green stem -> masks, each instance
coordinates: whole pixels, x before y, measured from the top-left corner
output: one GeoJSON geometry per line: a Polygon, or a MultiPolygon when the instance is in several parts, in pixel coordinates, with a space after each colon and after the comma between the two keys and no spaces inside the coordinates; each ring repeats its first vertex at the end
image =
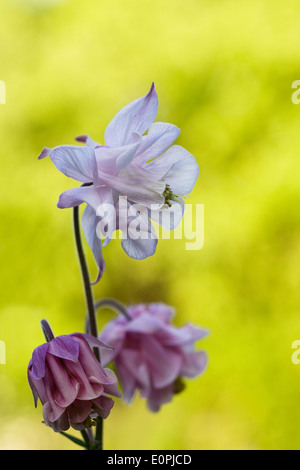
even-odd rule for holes
{"type": "MultiPolygon", "coordinates": [[[[79,206],[73,207],[73,217],[74,231],[76,244],[81,270],[83,281],[86,300],[89,320],[89,328],[90,334],[97,338],[98,335],[96,318],[92,290],[91,285],[90,278],[85,257],[82,245],[80,230],[79,215],[79,206]]],[[[102,439],[103,427],[102,418],[99,417],[97,426],[96,431],[96,439],[99,443],[99,448],[97,445],[98,450],[102,450],[102,439]]],[[[98,361],[100,362],[100,353],[98,348],[94,348],[94,353],[98,361]]]]}
{"type": "MultiPolygon", "coordinates": [[[[98,334],[96,320],[94,305],[93,296],[91,286],[90,278],[86,262],[82,245],[80,230],[79,217],[79,208],[77,205],[73,210],[73,217],[75,238],[78,255],[82,274],[87,306],[89,318],[90,333],[94,336],[97,337],[98,334]]],[[[99,357],[99,351],[98,354],[99,357]]]]}
{"type": "Polygon", "coordinates": [[[127,310],[124,305],[120,302],[114,299],[110,298],[103,298],[95,303],[94,305],[95,311],[99,308],[103,308],[107,307],[110,308],[118,313],[119,313],[123,314],[130,322],[131,318],[129,314],[127,310]]]}

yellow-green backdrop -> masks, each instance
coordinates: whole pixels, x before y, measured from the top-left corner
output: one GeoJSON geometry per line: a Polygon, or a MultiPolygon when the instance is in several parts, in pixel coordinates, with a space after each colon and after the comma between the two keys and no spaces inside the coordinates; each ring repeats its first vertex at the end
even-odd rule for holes
{"type": "MultiPolygon", "coordinates": [[[[57,171],[49,159],[37,161],[41,148],[73,143],[75,135],[87,133],[102,142],[105,127],[118,110],[132,100],[145,95],[154,80],[159,98],[158,120],[174,123],[182,130],[177,143],[188,149],[199,162],[200,176],[188,202],[205,206],[205,242],[202,251],[187,251],[184,240],[160,240],[155,256],[144,261],[136,261],[127,257],[116,240],[103,250],[107,266],[103,279],[94,289],[95,297],[114,296],[126,304],[144,301],[163,301],[177,308],[175,321],[178,326],[190,321],[209,329],[210,335],[196,346],[208,351],[209,364],[204,376],[188,382],[186,390],[157,414],[150,413],[139,396],[129,407],[118,400],[105,424],[104,447],[108,449],[300,449],[300,366],[292,362],[292,343],[300,338],[300,163],[300,106],[292,98],[294,81],[300,78],[298,2],[258,0],[132,0],[111,2],[100,0],[0,0],[0,78],[6,85],[6,104],[0,104],[1,201],[0,206],[0,255],[1,259],[0,336],[6,347],[6,364],[0,364],[0,449],[72,449],[77,447],[42,424],[42,406],[35,409],[26,376],[26,369],[33,349],[44,341],[39,320],[47,317],[56,335],[83,330],[85,307],[80,271],[74,245],[71,210],[59,210],[56,205],[59,194],[75,183],[57,171]]],[[[92,276],[97,272],[91,253],[86,250],[92,276]]],[[[113,316],[111,312],[103,311],[98,320],[100,325],[113,316]]]]}

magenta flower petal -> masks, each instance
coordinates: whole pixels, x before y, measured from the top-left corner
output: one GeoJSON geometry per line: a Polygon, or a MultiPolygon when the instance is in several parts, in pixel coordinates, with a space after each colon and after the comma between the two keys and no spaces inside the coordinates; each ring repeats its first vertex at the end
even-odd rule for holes
{"type": "Polygon", "coordinates": [[[158,99],[154,84],[153,82],[150,90],[146,96],[135,100],[127,105],[120,111],[116,115],[108,125],[105,131],[105,145],[112,147],[119,147],[131,143],[130,138],[132,132],[136,132],[142,135],[150,126],[156,117],[158,109],[158,99]]]}
{"type": "Polygon", "coordinates": [[[50,404],[46,403],[43,408],[43,414],[44,420],[46,425],[52,427],[52,428],[55,432],[59,432],[68,430],[70,426],[70,422],[68,416],[68,414],[66,410],[54,421],[49,421],[50,408],[50,404]]]}
{"type": "Polygon", "coordinates": [[[189,377],[194,377],[204,372],[207,366],[208,359],[205,351],[196,351],[198,352],[187,353],[184,358],[184,360],[182,366],[182,372],[184,376],[189,377]]]}
{"type": "Polygon", "coordinates": [[[80,423],[85,421],[89,415],[91,410],[91,401],[75,400],[68,408],[68,416],[70,421],[76,423],[80,423]]]}
{"type": "Polygon", "coordinates": [[[109,349],[112,349],[112,347],[100,340],[92,335],[84,333],[74,333],[69,336],[73,337],[77,337],[79,339],[83,339],[91,348],[94,347],[109,349]]]}
{"type": "Polygon", "coordinates": [[[118,370],[119,379],[122,384],[122,395],[123,399],[126,403],[130,403],[134,397],[138,389],[142,389],[138,385],[139,383],[131,372],[126,366],[123,362],[116,359],[116,366],[118,370]]]}
{"type": "Polygon", "coordinates": [[[32,378],[37,379],[44,377],[45,373],[45,358],[49,347],[50,346],[46,343],[37,348],[33,351],[32,361],[32,365],[31,374],[32,378]]]}
{"type": "Polygon", "coordinates": [[[107,418],[114,404],[113,400],[109,397],[103,395],[98,398],[92,401],[93,404],[96,412],[97,412],[99,416],[105,419],[107,418]]]}
{"type": "Polygon", "coordinates": [[[194,325],[188,323],[180,328],[175,328],[175,327],[167,329],[167,327],[162,333],[164,336],[164,344],[171,346],[178,346],[182,347],[185,345],[189,345],[193,344],[197,340],[199,340],[204,338],[208,335],[208,331],[204,329],[194,325]]]}
{"type": "Polygon", "coordinates": [[[163,404],[169,403],[172,399],[174,394],[173,386],[169,384],[169,386],[162,388],[159,389],[155,388],[152,389],[150,394],[149,395],[143,394],[141,395],[148,399],[147,400],[148,405],[149,409],[153,412],[158,412],[163,404]]]}
{"type": "Polygon", "coordinates": [[[152,315],[147,311],[146,305],[142,315],[134,316],[131,321],[126,323],[123,327],[127,333],[143,333],[149,335],[153,335],[160,332],[164,326],[164,324],[161,319],[156,317],[152,315]]]}
{"type": "Polygon", "coordinates": [[[148,366],[142,355],[136,350],[132,348],[128,348],[125,346],[123,350],[121,355],[116,356],[115,362],[116,364],[117,370],[123,385],[123,395],[128,397],[128,388],[132,388],[130,387],[132,380],[135,384],[135,389],[139,388],[143,390],[147,390],[151,389],[151,371],[148,366]]]}
{"type": "MultiPolygon", "coordinates": [[[[61,357],[61,358],[54,356],[50,353],[47,356],[47,365],[49,368],[49,373],[53,382],[53,390],[51,396],[56,404],[62,407],[66,407],[70,405],[76,398],[79,390],[78,382],[71,376],[64,366],[61,360],[66,358],[61,357]]],[[[73,360],[69,362],[73,362],[73,360]]]]}
{"type": "Polygon", "coordinates": [[[117,379],[114,373],[110,370],[103,369],[99,362],[94,355],[89,355],[90,347],[89,345],[82,334],[81,337],[77,337],[79,344],[80,352],[79,354],[80,364],[84,372],[87,377],[91,377],[93,376],[98,379],[98,383],[100,383],[104,385],[109,384],[113,384],[117,383],[117,379]]]}
{"type": "Polygon", "coordinates": [[[53,339],[49,344],[48,352],[55,356],[75,362],[77,362],[79,354],[79,345],[75,338],[71,338],[73,336],[63,335],[53,339]]]}
{"type": "Polygon", "coordinates": [[[143,340],[144,355],[150,369],[154,388],[162,388],[174,382],[179,375],[182,362],[182,355],[180,351],[165,348],[155,337],[146,335],[143,340]]]}
{"type": "Polygon", "coordinates": [[[179,391],[178,385],[184,377],[190,378],[195,377],[203,373],[207,365],[207,354],[203,351],[195,351],[195,341],[203,338],[207,335],[207,331],[188,323],[179,329],[170,323],[174,315],[174,309],[162,303],[155,303],[151,304],[140,304],[128,307],[128,314],[131,320],[122,317],[118,317],[107,324],[100,335],[100,339],[110,344],[114,349],[106,353],[105,364],[110,360],[115,364],[116,371],[122,385],[123,399],[130,402],[138,390],[146,398],[149,409],[157,412],[163,404],[169,402],[175,393],[179,391]]]}
{"type": "Polygon", "coordinates": [[[63,408],[56,406],[56,412],[53,412],[53,409],[51,404],[49,401],[44,404],[43,409],[43,417],[47,426],[51,426],[56,432],[60,432],[62,430],[67,430],[70,426],[69,421],[67,426],[64,418],[63,420],[63,417],[65,413],[65,408],[63,408]],[[57,425],[59,421],[62,425],[62,421],[64,424],[62,428],[61,428],[57,426],[57,425]],[[56,428],[55,430],[53,424],[55,423],[56,424],[56,428]]]}
{"type": "Polygon", "coordinates": [[[97,360],[91,348],[93,346],[100,347],[105,349],[109,348],[101,341],[88,335],[77,333],[70,335],[61,335],[35,349],[27,371],[29,384],[32,390],[35,401],[39,398],[43,406],[43,414],[46,425],[50,426],[57,432],[68,429],[71,425],[74,429],[85,429],[89,422],[85,423],[90,414],[96,415],[94,403],[102,403],[101,415],[107,417],[114,401],[106,395],[110,394],[119,397],[120,393],[117,387],[117,376],[109,369],[104,369],[97,360]]]}

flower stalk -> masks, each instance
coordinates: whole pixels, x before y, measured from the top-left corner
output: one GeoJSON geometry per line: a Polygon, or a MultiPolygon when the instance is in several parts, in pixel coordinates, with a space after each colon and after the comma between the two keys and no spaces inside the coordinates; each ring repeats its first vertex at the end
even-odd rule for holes
{"type": "MultiPolygon", "coordinates": [[[[79,217],[79,206],[75,206],[73,209],[73,219],[74,231],[76,246],[80,264],[84,287],[86,301],[88,313],[89,325],[89,333],[97,338],[98,334],[93,295],[91,285],[89,273],[84,253],[81,239],[79,217]]],[[[96,430],[96,435],[95,439],[97,446],[98,451],[103,449],[103,421],[100,416],[97,421],[96,430]]],[[[94,353],[98,361],[100,362],[100,355],[99,348],[94,348],[94,353]]]]}
{"type": "MultiPolygon", "coordinates": [[[[81,270],[83,281],[86,300],[89,320],[89,326],[90,332],[93,336],[97,337],[98,333],[94,305],[94,303],[91,285],[90,278],[85,257],[82,244],[80,231],[79,214],[79,206],[75,206],[73,210],[73,219],[75,239],[81,270]]],[[[95,355],[100,362],[100,355],[98,349],[94,349],[95,355]]]]}
{"type": "Polygon", "coordinates": [[[95,310],[102,308],[109,308],[125,316],[125,317],[129,322],[131,319],[131,317],[128,312],[124,305],[120,302],[114,299],[110,298],[104,298],[102,299],[97,301],[94,305],[95,310]]]}

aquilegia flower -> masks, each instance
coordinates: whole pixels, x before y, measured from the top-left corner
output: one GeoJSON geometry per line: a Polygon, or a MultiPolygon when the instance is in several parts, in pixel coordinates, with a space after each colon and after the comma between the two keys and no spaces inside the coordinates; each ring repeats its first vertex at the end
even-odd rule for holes
{"type": "Polygon", "coordinates": [[[207,362],[207,354],[203,351],[195,351],[194,345],[195,341],[200,339],[207,335],[207,331],[199,327],[187,324],[180,328],[174,326],[170,323],[174,313],[172,308],[162,303],[154,303],[150,304],[141,304],[129,307],[127,311],[130,319],[120,316],[108,323],[98,338],[112,346],[114,350],[105,350],[102,358],[104,366],[113,361],[122,387],[123,397],[126,402],[130,402],[138,389],[147,400],[148,406],[151,411],[158,411],[162,404],[169,402],[172,398],[174,393],[181,391],[183,385],[182,378],[186,377],[191,378],[204,372],[207,362]]]}
{"type": "Polygon", "coordinates": [[[87,145],[62,145],[51,149],[45,147],[39,156],[40,159],[49,155],[56,168],[69,177],[81,182],[82,186],[65,191],[59,198],[58,207],[67,208],[87,203],[82,218],[83,231],[99,268],[98,280],[102,275],[104,268],[100,239],[101,235],[105,237],[103,245],[107,244],[112,237],[113,232],[120,229],[122,233],[122,247],[129,256],[138,259],[143,259],[154,254],[157,243],[157,237],[150,220],[154,220],[166,228],[172,230],[180,223],[184,209],[184,202],[182,197],[190,193],[198,177],[199,169],[195,158],[181,146],[172,145],[180,131],[175,125],[155,121],[158,109],[158,98],[153,83],[147,95],[132,102],[119,111],[106,128],[104,136],[104,145],[99,144],[86,135],[76,139],[87,145]],[[104,218],[106,222],[99,228],[99,224],[104,218]],[[170,213],[172,217],[164,217],[170,213]]]}
{"type": "Polygon", "coordinates": [[[50,341],[35,348],[28,367],[28,380],[33,393],[36,407],[39,398],[43,406],[43,415],[45,424],[52,427],[57,432],[64,431],[72,427],[78,430],[82,430],[91,426],[97,417],[107,418],[114,403],[108,395],[121,396],[117,386],[117,377],[110,369],[102,367],[96,358],[91,347],[108,347],[92,336],[79,333],[58,336],[50,341]]]}

